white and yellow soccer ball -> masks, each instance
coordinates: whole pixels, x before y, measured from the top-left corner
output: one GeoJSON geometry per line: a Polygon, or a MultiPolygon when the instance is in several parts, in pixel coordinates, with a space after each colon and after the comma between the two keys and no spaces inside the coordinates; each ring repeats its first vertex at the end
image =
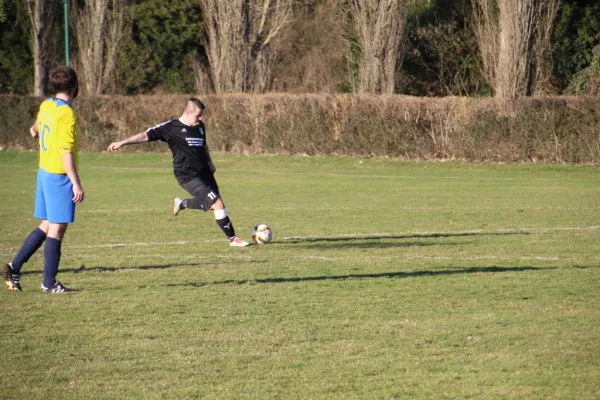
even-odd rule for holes
{"type": "Polygon", "coordinates": [[[271,242],[273,238],[273,232],[270,227],[266,224],[258,224],[253,228],[252,233],[252,240],[257,244],[267,244],[271,242]]]}

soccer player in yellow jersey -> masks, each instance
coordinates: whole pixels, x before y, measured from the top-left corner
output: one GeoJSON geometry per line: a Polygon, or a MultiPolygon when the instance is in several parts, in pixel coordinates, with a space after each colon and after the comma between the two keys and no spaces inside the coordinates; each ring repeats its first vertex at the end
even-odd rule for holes
{"type": "Polygon", "coordinates": [[[69,223],[74,222],[76,204],[84,200],[84,191],[81,185],[78,173],[79,124],[77,115],[71,106],[78,93],[78,80],[75,71],[68,67],[58,67],[51,75],[50,80],[56,95],[47,99],[41,104],[36,121],[30,129],[30,134],[39,140],[39,167],[37,182],[34,216],[42,221],[38,228],[30,233],[11,263],[6,264],[3,269],[4,280],[10,291],[21,291],[20,278],[20,269],[44,242],[44,276],[41,288],[46,293],[62,293],[70,290],[56,280],[61,254],[61,243],[69,223]]]}

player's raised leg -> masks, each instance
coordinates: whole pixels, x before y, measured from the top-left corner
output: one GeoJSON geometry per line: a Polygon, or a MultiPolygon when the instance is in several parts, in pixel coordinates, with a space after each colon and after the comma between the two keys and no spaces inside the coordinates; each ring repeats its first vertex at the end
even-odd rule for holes
{"type": "Polygon", "coordinates": [[[231,221],[228,215],[227,211],[221,198],[219,197],[213,204],[211,208],[214,212],[215,217],[217,224],[221,229],[227,237],[229,241],[231,246],[236,247],[245,247],[249,245],[249,243],[240,238],[235,235],[235,230],[231,221]]]}
{"type": "Polygon", "coordinates": [[[184,199],[180,199],[179,197],[175,197],[172,201],[173,211],[174,216],[178,215],[178,213],[184,209],[192,209],[205,211],[205,207],[199,199],[194,198],[184,199]]]}
{"type": "Polygon", "coordinates": [[[172,201],[173,209],[173,216],[177,216],[180,211],[186,207],[183,207],[182,205],[183,201],[179,197],[175,197],[172,201]]]}

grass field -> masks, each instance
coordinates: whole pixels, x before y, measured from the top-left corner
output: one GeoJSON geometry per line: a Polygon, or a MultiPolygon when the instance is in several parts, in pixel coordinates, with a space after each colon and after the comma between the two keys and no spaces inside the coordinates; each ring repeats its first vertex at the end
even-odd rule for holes
{"type": "MultiPolygon", "coordinates": [[[[160,398],[263,399],[600,399],[600,168],[556,165],[432,163],[377,159],[215,155],[221,191],[238,234],[249,240],[251,226],[262,221],[274,228],[273,244],[230,249],[212,214],[185,210],[177,217],[171,216],[170,199],[184,195],[172,175],[169,154],[82,154],[80,171],[87,196],[65,238],[59,280],[79,291],[63,295],[46,295],[39,290],[43,270],[40,250],[24,268],[21,294],[1,290],[0,398],[156,399],[160,398]]],[[[10,261],[27,234],[37,225],[32,216],[36,169],[36,154],[4,151],[0,153],[0,253],[4,262],[10,261]]]]}

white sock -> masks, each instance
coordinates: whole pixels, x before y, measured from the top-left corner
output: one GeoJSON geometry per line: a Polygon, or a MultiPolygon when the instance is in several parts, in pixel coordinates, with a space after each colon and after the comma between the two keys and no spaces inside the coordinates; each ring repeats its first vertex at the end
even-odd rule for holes
{"type": "Polygon", "coordinates": [[[214,210],[214,213],[216,220],[220,220],[226,218],[228,215],[226,208],[225,208],[221,210],[214,210]]]}

